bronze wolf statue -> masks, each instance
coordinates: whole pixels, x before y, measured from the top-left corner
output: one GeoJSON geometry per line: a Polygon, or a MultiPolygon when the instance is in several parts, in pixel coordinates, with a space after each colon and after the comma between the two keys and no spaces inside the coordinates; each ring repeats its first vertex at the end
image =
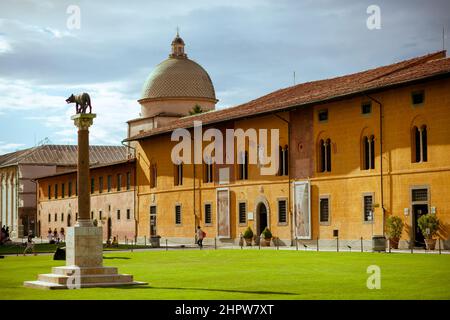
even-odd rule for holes
{"type": "Polygon", "coordinates": [[[75,103],[76,105],[76,113],[86,113],[87,108],[89,107],[89,113],[92,113],[92,109],[91,102],[89,94],[85,93],[80,93],[82,94],[75,95],[73,94],[68,98],[66,100],[67,103],[75,103]]]}

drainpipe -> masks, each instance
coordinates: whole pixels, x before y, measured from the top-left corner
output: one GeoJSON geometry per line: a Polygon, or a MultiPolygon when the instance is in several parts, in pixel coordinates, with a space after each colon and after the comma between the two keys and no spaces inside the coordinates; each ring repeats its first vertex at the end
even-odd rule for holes
{"type": "Polygon", "coordinates": [[[286,123],[288,127],[288,144],[287,142],[288,148],[288,199],[288,207],[290,219],[292,226],[290,229],[291,237],[291,244],[293,244],[294,238],[293,240],[294,234],[294,232],[293,232],[295,224],[294,223],[293,211],[291,209],[291,171],[290,169],[291,165],[291,161],[290,157],[291,151],[290,143],[291,135],[291,122],[276,114],[273,114],[277,117],[286,123]]]}
{"type": "Polygon", "coordinates": [[[383,175],[383,106],[381,102],[374,98],[366,94],[367,97],[379,105],[379,120],[380,140],[379,138],[380,144],[379,142],[380,148],[380,194],[381,198],[382,220],[382,228],[383,236],[385,231],[384,225],[385,227],[385,218],[384,197],[383,175]]]}

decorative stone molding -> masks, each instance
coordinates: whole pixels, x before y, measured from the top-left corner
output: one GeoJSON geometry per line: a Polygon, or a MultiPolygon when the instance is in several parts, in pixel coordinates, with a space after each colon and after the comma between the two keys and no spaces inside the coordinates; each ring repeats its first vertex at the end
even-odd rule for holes
{"type": "Polygon", "coordinates": [[[93,124],[93,120],[96,116],[96,114],[84,114],[80,113],[73,116],[70,118],[75,121],[74,122],[75,126],[80,130],[88,130],[91,125],[93,124]]]}

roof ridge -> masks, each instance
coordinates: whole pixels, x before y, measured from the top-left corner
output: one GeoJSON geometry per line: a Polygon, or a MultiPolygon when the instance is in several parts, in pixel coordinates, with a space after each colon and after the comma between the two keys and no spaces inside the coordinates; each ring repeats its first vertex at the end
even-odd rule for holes
{"type": "MultiPolygon", "coordinates": [[[[432,61],[433,61],[432,57],[436,56],[441,55],[446,52],[446,50],[443,50],[439,51],[422,56],[411,59],[401,61],[395,64],[407,63],[405,64],[407,65],[400,66],[400,67],[390,71],[382,74],[366,81],[363,82],[365,83],[370,82],[392,74],[418,65],[432,61]]],[[[382,66],[381,68],[385,67],[386,66],[382,66]]],[[[445,58],[445,54],[444,56],[443,58],[445,58]]]]}

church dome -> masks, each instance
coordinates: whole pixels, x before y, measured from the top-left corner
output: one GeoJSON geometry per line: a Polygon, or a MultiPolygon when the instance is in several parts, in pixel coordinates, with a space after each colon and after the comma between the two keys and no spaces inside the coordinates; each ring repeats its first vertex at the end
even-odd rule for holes
{"type": "Polygon", "coordinates": [[[172,42],[172,52],[167,59],[156,66],[149,76],[144,84],[140,101],[145,101],[157,99],[172,98],[178,99],[185,98],[197,98],[209,100],[216,102],[215,90],[211,80],[207,72],[197,63],[187,58],[187,56],[184,52],[184,41],[177,35],[172,42]]]}

